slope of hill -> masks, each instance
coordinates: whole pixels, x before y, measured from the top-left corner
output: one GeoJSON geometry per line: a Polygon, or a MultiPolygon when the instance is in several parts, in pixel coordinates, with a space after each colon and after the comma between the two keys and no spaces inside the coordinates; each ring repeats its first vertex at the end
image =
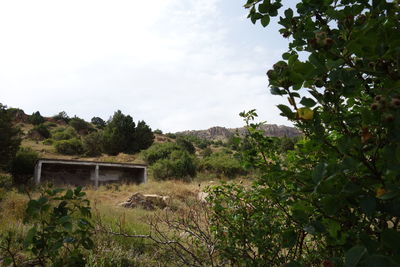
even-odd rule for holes
{"type": "MultiPolygon", "coordinates": [[[[216,126],[205,130],[191,130],[179,132],[175,133],[178,135],[190,135],[198,137],[204,139],[217,141],[218,140],[225,141],[231,137],[236,133],[242,136],[246,133],[246,129],[244,127],[238,128],[228,128],[216,126]]],[[[259,127],[265,132],[266,136],[281,137],[295,137],[301,135],[299,130],[293,127],[286,126],[273,124],[266,124],[259,127]]]]}

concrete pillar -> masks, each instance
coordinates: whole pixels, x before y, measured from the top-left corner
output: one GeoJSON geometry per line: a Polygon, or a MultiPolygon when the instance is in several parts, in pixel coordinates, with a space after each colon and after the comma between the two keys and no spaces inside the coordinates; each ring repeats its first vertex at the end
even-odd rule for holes
{"type": "Polygon", "coordinates": [[[147,168],[144,168],[143,175],[143,181],[141,182],[146,183],[147,181],[147,168]]]}
{"type": "Polygon", "coordinates": [[[98,188],[99,184],[99,166],[100,165],[96,164],[95,169],[95,187],[98,188]]]}
{"type": "Polygon", "coordinates": [[[42,162],[40,161],[39,160],[35,167],[35,181],[37,185],[40,184],[41,178],[41,176],[42,162]]]}

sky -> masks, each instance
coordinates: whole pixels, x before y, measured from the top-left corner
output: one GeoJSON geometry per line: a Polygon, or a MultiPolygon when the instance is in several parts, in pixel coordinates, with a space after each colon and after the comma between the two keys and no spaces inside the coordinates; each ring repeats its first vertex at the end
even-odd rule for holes
{"type": "Polygon", "coordinates": [[[22,109],[28,114],[39,110],[43,116],[52,116],[64,110],[71,117],[75,115],[88,120],[97,115],[106,120],[117,110],[132,116],[135,121],[144,120],[153,129],[160,129],[165,132],[205,129],[215,126],[234,127],[244,126],[238,113],[245,110],[257,109],[260,120],[273,124],[292,125],[287,120],[279,115],[277,104],[286,102],[286,98],[269,94],[266,71],[281,58],[281,54],[286,50],[288,42],[279,35],[277,22],[272,19],[270,27],[264,28],[258,23],[254,26],[247,17],[247,11],[243,8],[244,0],[157,0],[148,1],[115,0],[19,0],[17,1],[0,1],[0,103],[22,109]]]}

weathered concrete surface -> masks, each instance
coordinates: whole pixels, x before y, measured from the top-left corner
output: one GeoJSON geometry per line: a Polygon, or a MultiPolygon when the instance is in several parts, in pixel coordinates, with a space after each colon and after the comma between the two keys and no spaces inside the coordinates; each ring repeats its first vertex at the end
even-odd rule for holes
{"type": "Polygon", "coordinates": [[[58,185],[93,185],[97,187],[102,184],[115,182],[126,183],[143,183],[147,181],[147,166],[140,164],[117,163],[107,162],[99,162],[70,160],[47,159],[39,159],[36,164],[34,177],[37,184],[44,182],[51,182],[58,185]]]}

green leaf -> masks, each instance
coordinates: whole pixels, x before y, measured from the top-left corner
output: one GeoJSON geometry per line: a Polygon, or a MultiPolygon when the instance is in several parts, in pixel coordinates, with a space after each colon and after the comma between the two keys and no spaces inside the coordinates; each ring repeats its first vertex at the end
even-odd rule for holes
{"type": "Polygon", "coordinates": [[[293,16],[293,10],[290,8],[286,10],[285,11],[284,13],[286,17],[291,19],[293,16]]]}
{"type": "Polygon", "coordinates": [[[284,248],[290,248],[294,246],[296,244],[297,236],[296,232],[294,230],[291,230],[283,232],[282,237],[282,244],[284,248]]]}
{"type": "Polygon", "coordinates": [[[367,197],[363,197],[360,201],[360,207],[361,209],[366,215],[371,216],[373,215],[376,210],[377,203],[376,202],[375,198],[371,196],[365,196],[367,197]]]}
{"type": "Polygon", "coordinates": [[[294,114],[291,109],[288,106],[281,104],[276,106],[282,111],[281,115],[286,117],[290,119],[293,119],[294,118],[294,114]]]}
{"type": "Polygon", "coordinates": [[[382,243],[387,247],[397,251],[398,253],[400,250],[400,233],[397,231],[393,229],[387,229],[382,233],[381,237],[382,239],[382,243]]]}
{"type": "Polygon", "coordinates": [[[357,265],[363,256],[367,253],[367,249],[363,246],[355,246],[353,247],[345,253],[345,267],[353,267],[357,266],[357,265]]]}
{"type": "Polygon", "coordinates": [[[258,8],[259,12],[262,13],[268,13],[269,10],[268,5],[267,3],[263,3],[259,5],[258,8]]]}
{"type": "Polygon", "coordinates": [[[399,267],[400,265],[398,264],[388,257],[381,255],[372,255],[366,258],[364,266],[369,267],[399,267]]]}
{"type": "Polygon", "coordinates": [[[73,192],[70,188],[66,193],[64,197],[67,199],[71,199],[73,196],[73,192]]]}
{"type": "Polygon", "coordinates": [[[270,17],[268,15],[264,15],[261,19],[261,23],[263,27],[265,27],[269,24],[270,20],[270,17]]]}
{"type": "Polygon", "coordinates": [[[271,87],[270,92],[272,95],[281,95],[286,94],[286,91],[284,90],[282,90],[277,87],[271,87]]]}
{"type": "Polygon", "coordinates": [[[35,226],[31,228],[28,232],[24,240],[24,246],[27,247],[31,244],[32,244],[34,236],[36,235],[37,230],[36,226],[35,226]]]}
{"type": "Polygon", "coordinates": [[[66,222],[61,225],[67,230],[70,231],[72,231],[73,226],[71,222],[66,222]]]}
{"type": "Polygon", "coordinates": [[[316,102],[311,98],[303,97],[301,101],[299,102],[303,105],[307,107],[312,107],[316,105],[316,102]]]}

